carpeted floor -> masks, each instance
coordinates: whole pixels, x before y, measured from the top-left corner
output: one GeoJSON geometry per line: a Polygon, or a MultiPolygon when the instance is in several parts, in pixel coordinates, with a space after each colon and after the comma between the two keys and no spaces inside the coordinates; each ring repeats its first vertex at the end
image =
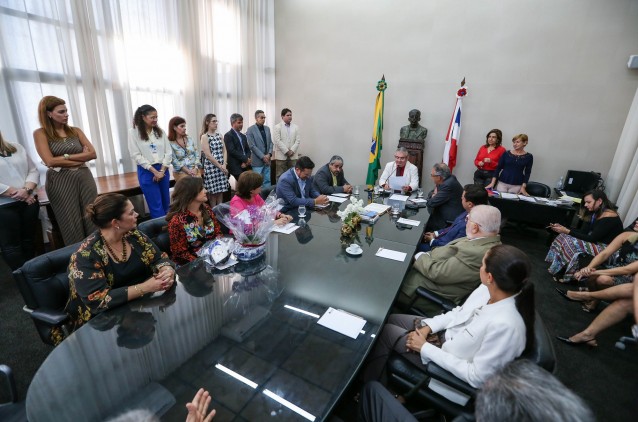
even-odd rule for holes
{"type": "MultiPolygon", "coordinates": [[[[638,402],[635,397],[638,390],[638,348],[632,347],[623,351],[615,348],[614,344],[621,336],[629,335],[632,321],[628,319],[598,336],[599,347],[592,349],[585,347],[572,347],[555,341],[557,360],[556,376],[590,405],[599,421],[633,421],[638,413],[638,402]]],[[[24,399],[29,384],[38,368],[52,348],[41,342],[28,315],[22,311],[23,302],[12,278],[10,270],[0,258],[0,362],[13,367],[19,394],[24,399]]],[[[545,232],[541,230],[529,230],[522,233],[511,227],[506,227],[503,232],[503,242],[522,248],[531,258],[534,265],[533,277],[536,287],[537,307],[551,335],[572,335],[586,327],[596,315],[583,312],[578,304],[566,301],[555,292],[556,284],[547,272],[547,266],[543,260],[547,249],[545,232]]],[[[344,420],[352,420],[353,410],[350,398],[345,396],[337,411],[337,416],[344,420]]]]}

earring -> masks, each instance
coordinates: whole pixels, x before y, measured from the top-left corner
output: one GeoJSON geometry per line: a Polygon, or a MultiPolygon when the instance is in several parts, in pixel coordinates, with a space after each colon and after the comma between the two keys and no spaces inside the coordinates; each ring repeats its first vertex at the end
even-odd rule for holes
{"type": "Polygon", "coordinates": [[[118,230],[121,228],[118,226],[114,227],[118,230]]]}

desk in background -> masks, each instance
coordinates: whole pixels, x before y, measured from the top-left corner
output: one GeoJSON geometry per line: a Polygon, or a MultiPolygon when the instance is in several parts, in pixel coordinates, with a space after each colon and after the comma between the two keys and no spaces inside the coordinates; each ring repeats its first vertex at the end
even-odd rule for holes
{"type": "Polygon", "coordinates": [[[531,202],[515,199],[505,199],[492,196],[489,199],[489,204],[501,210],[502,219],[506,219],[510,221],[524,223],[541,227],[546,227],[551,223],[558,223],[570,228],[575,215],[578,209],[572,206],[554,206],[539,202],[531,202]]]}

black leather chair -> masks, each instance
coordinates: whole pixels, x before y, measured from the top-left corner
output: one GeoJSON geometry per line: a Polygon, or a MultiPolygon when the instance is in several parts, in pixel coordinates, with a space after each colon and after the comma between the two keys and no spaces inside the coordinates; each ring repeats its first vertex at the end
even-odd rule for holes
{"type": "Polygon", "coordinates": [[[4,422],[22,422],[27,420],[26,415],[25,401],[18,401],[16,386],[11,369],[5,365],[0,365],[0,376],[2,376],[2,384],[3,397],[8,397],[10,402],[0,403],[0,420],[4,422]]]}
{"type": "Polygon", "coordinates": [[[271,192],[276,190],[276,184],[265,188],[262,188],[260,195],[264,200],[269,196],[271,192]]]}
{"type": "Polygon", "coordinates": [[[50,333],[51,327],[60,327],[64,330],[64,324],[69,316],[63,311],[69,296],[68,266],[71,255],[78,250],[80,242],[36,257],[28,261],[20,268],[13,272],[14,279],[25,302],[24,310],[29,313],[43,342],[51,345],[50,333]]]}
{"type": "MultiPolygon", "coordinates": [[[[398,354],[393,354],[388,361],[388,371],[390,382],[412,399],[426,404],[429,408],[449,416],[456,417],[472,418],[475,397],[478,390],[456,377],[433,362],[428,363],[424,371],[422,367],[418,367],[398,354]],[[469,397],[468,402],[464,405],[457,404],[440,394],[430,389],[425,380],[431,378],[469,397]]],[[[556,357],[551,339],[540,316],[536,312],[535,325],[535,341],[532,349],[523,353],[519,359],[528,359],[551,373],[555,370],[556,357]]],[[[437,303],[447,312],[455,307],[454,303],[420,286],[417,290],[417,295],[437,303]]],[[[428,412],[426,416],[432,416],[428,412]]]]}
{"type": "Polygon", "coordinates": [[[152,219],[139,224],[138,229],[152,240],[160,250],[170,255],[170,241],[168,231],[168,223],[164,217],[157,217],[159,218],[152,219]]]}
{"type": "Polygon", "coordinates": [[[526,186],[526,191],[532,196],[547,198],[551,197],[551,188],[547,185],[537,182],[529,181],[526,186]]]}

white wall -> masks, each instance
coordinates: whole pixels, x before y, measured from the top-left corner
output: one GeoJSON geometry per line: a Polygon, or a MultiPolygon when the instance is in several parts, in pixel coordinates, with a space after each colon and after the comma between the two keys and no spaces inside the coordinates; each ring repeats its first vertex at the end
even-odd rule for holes
{"type": "Polygon", "coordinates": [[[407,123],[408,110],[418,107],[423,113],[421,124],[429,128],[424,169],[425,187],[432,186],[427,173],[431,164],[441,160],[444,139],[460,81],[466,76],[469,93],[464,102],[458,165],[455,173],[462,183],[471,183],[474,157],[489,128],[500,128],[504,134],[504,145],[509,148],[514,134],[527,133],[531,139],[527,149],[536,157],[531,179],[553,185],[567,169],[596,170],[606,176],[638,82],[638,71],[626,69],[629,54],[638,54],[638,0],[371,0],[323,1],[287,0],[276,2],[275,17],[276,73],[276,108],[290,107],[293,111],[293,119],[302,129],[302,150],[319,165],[336,153],[344,155],[346,175],[354,183],[364,183],[366,173],[377,81],[384,73],[389,86],[386,92],[383,162],[390,160],[397,143],[399,128],[407,123]]]}

